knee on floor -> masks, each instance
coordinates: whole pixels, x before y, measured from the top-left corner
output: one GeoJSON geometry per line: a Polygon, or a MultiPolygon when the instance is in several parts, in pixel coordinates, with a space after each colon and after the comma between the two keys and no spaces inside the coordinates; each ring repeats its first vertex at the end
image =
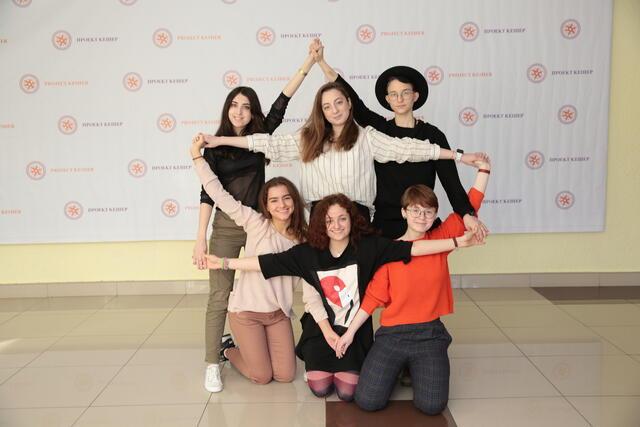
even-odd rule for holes
{"type": "Polygon", "coordinates": [[[382,400],[370,399],[362,398],[357,392],[354,398],[355,402],[357,406],[366,411],[371,412],[381,410],[387,406],[387,402],[382,400]]]}
{"type": "Polygon", "coordinates": [[[253,373],[250,378],[252,382],[256,383],[257,384],[263,385],[267,384],[271,382],[273,378],[273,375],[271,371],[267,372],[253,373]]]}
{"type": "Polygon", "coordinates": [[[422,412],[428,415],[438,415],[443,412],[447,405],[448,401],[430,401],[414,400],[414,406],[422,412]]]}

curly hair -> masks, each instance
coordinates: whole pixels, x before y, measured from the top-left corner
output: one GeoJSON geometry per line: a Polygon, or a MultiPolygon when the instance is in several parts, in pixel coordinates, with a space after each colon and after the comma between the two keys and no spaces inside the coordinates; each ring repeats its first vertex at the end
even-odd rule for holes
{"type": "Polygon", "coordinates": [[[313,247],[320,250],[325,250],[329,248],[329,238],[327,234],[326,218],[329,208],[335,204],[345,209],[349,215],[351,224],[350,237],[350,241],[355,247],[363,236],[374,234],[375,232],[366,219],[362,216],[355,203],[343,194],[338,193],[327,196],[320,200],[314,208],[310,220],[307,238],[309,244],[313,247]]]}
{"type": "Polygon", "coordinates": [[[306,221],[304,212],[305,204],[297,188],[288,178],[281,177],[275,177],[267,181],[261,189],[258,197],[259,209],[262,214],[265,218],[271,219],[271,215],[267,208],[268,193],[271,188],[279,186],[285,186],[294,203],[294,208],[290,223],[287,230],[295,236],[297,241],[301,243],[305,241],[308,227],[306,221]]]}

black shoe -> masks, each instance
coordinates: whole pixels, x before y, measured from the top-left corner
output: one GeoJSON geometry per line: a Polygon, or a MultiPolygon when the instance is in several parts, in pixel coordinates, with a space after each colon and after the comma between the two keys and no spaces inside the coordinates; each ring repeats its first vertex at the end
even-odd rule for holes
{"type": "Polygon", "coordinates": [[[225,350],[236,347],[234,342],[230,334],[225,334],[222,338],[221,346],[220,351],[220,361],[227,361],[228,359],[224,354],[225,350]]]}

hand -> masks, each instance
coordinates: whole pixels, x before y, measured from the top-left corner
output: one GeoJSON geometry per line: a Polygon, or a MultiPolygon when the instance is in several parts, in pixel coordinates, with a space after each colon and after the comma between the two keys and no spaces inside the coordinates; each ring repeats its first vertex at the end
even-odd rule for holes
{"type": "Polygon", "coordinates": [[[324,60],[323,55],[323,51],[324,47],[321,42],[320,39],[316,38],[312,42],[309,47],[309,53],[313,58],[315,62],[320,62],[324,60]]]}
{"type": "Polygon", "coordinates": [[[484,169],[491,170],[491,164],[490,159],[487,155],[486,159],[482,160],[477,160],[473,162],[473,166],[479,169],[484,169]]]}
{"type": "Polygon", "coordinates": [[[198,240],[194,246],[193,250],[192,261],[194,265],[196,265],[199,270],[203,270],[207,268],[207,261],[205,257],[207,253],[207,244],[206,240],[198,240]]]}
{"type": "Polygon", "coordinates": [[[206,142],[205,141],[204,134],[200,133],[198,133],[192,140],[192,144],[190,148],[190,153],[192,157],[192,158],[197,157],[201,155],[201,149],[205,146],[206,142]]]}
{"type": "Polygon", "coordinates": [[[344,335],[341,336],[336,344],[336,357],[340,359],[341,358],[343,357],[353,340],[353,335],[351,334],[347,331],[344,335]]]}
{"type": "Polygon", "coordinates": [[[213,148],[224,145],[222,141],[223,141],[222,137],[207,134],[203,134],[203,137],[206,144],[203,146],[209,148],[213,148]]]}
{"type": "Polygon", "coordinates": [[[480,245],[484,245],[485,241],[478,240],[473,232],[469,231],[465,231],[465,232],[462,236],[456,237],[456,239],[459,248],[463,248],[475,246],[480,245]]]}
{"type": "Polygon", "coordinates": [[[479,161],[485,162],[489,162],[489,156],[485,153],[481,152],[478,152],[474,153],[468,153],[462,154],[461,161],[463,163],[470,166],[475,166],[474,162],[479,161]]]}
{"type": "Polygon", "coordinates": [[[222,259],[214,255],[205,255],[206,261],[206,268],[208,269],[217,270],[222,269],[222,259]]]}
{"type": "Polygon", "coordinates": [[[466,230],[473,232],[478,240],[484,241],[489,232],[488,228],[476,217],[469,214],[465,214],[463,218],[464,225],[466,230]]]}
{"type": "Polygon", "coordinates": [[[324,334],[324,337],[329,346],[335,351],[336,349],[336,345],[340,337],[335,333],[336,332],[332,330],[326,334],[324,334]]]}

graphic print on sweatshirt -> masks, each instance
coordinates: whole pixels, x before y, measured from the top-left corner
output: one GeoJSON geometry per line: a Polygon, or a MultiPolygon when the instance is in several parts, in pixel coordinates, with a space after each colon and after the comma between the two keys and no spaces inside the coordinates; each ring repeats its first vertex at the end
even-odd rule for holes
{"type": "Polygon", "coordinates": [[[360,298],[358,288],[358,271],[357,264],[354,264],[338,269],[317,272],[323,292],[331,309],[334,311],[335,315],[334,325],[338,325],[348,327],[354,317],[360,306],[360,298]]]}

